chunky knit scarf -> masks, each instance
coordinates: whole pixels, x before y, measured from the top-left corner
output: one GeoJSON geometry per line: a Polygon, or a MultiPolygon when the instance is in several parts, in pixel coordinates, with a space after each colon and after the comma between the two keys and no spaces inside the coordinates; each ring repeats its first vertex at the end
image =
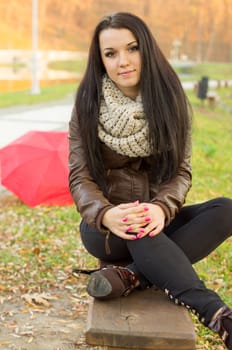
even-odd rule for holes
{"type": "Polygon", "coordinates": [[[151,155],[151,148],[148,139],[148,125],[144,114],[142,102],[140,94],[135,101],[124,95],[106,75],[103,77],[102,88],[102,94],[99,117],[98,130],[99,139],[106,144],[110,148],[122,155],[125,155],[131,157],[145,157],[151,155]]]}

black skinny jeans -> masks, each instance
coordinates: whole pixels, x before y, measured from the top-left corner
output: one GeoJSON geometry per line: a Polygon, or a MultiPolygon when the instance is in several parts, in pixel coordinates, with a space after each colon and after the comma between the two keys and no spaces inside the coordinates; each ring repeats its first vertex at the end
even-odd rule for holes
{"type": "Polygon", "coordinates": [[[217,198],[197,205],[184,206],[176,217],[164,231],[154,237],[145,236],[144,238],[132,241],[124,240],[113,234],[110,235],[109,242],[111,254],[107,255],[105,251],[105,236],[82,221],[80,227],[82,240],[85,247],[90,254],[99,259],[112,263],[119,260],[125,260],[130,259],[134,262],[127,266],[132,270],[138,274],[142,284],[155,285],[164,291],[172,301],[179,305],[183,305],[195,313],[203,324],[207,325],[216,311],[225,304],[215,292],[207,288],[199,278],[192,266],[194,263],[204,258],[232,234],[232,200],[228,198],[217,198]]]}

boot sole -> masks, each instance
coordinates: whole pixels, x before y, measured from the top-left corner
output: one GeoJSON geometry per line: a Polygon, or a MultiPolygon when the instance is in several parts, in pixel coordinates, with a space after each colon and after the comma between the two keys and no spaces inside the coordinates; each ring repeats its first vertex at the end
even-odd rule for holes
{"type": "Polygon", "coordinates": [[[89,279],[87,286],[87,291],[90,296],[97,298],[105,298],[109,296],[112,291],[112,287],[108,280],[100,273],[99,272],[96,272],[92,273],[89,279]]]}

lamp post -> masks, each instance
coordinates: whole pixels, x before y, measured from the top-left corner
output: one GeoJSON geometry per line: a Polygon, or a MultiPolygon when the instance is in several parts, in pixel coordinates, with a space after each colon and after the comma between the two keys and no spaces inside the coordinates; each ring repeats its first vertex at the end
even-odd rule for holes
{"type": "Polygon", "coordinates": [[[40,92],[39,82],[38,75],[38,0],[32,0],[32,79],[31,94],[39,94],[40,92]]]}

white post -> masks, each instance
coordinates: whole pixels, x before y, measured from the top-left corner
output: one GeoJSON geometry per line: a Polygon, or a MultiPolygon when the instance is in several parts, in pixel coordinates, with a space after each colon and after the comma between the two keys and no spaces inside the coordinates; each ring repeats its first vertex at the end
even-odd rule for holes
{"type": "Polygon", "coordinates": [[[39,82],[38,75],[38,0],[32,0],[32,79],[31,94],[39,94],[40,92],[39,82]]]}

